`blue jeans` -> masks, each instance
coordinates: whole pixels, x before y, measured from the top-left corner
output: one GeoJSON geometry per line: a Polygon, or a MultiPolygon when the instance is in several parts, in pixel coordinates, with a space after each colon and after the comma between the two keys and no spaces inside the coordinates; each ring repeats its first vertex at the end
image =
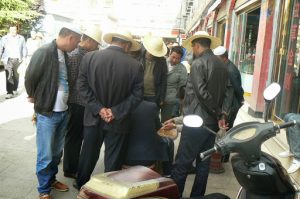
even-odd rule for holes
{"type": "MultiPolygon", "coordinates": [[[[287,128],[286,130],[287,132],[287,139],[290,149],[291,153],[293,153],[295,159],[300,160],[300,127],[299,125],[295,125],[295,126],[287,128]]],[[[284,119],[286,122],[290,121],[295,120],[298,122],[300,122],[300,114],[292,113],[287,113],[289,114],[285,115],[284,119]]]]}
{"type": "Polygon", "coordinates": [[[58,171],[58,165],[63,151],[67,122],[68,114],[66,110],[62,112],[53,112],[52,116],[45,116],[37,113],[37,134],[36,139],[37,149],[37,153],[36,174],[39,182],[38,191],[40,194],[45,193],[50,193],[51,189],[51,184],[56,180],[55,176],[58,171]]]}

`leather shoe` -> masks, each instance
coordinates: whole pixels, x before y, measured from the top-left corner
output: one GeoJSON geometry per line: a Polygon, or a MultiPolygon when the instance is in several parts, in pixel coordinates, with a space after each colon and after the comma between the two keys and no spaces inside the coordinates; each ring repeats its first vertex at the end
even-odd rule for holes
{"type": "Polygon", "coordinates": [[[56,180],[51,184],[51,188],[52,188],[58,191],[65,192],[69,190],[69,187],[67,185],[60,182],[56,180]]]}
{"type": "Polygon", "coordinates": [[[70,178],[77,179],[77,175],[76,174],[64,172],[64,176],[70,178]]]}
{"type": "Polygon", "coordinates": [[[41,194],[40,196],[39,194],[39,199],[51,199],[51,196],[48,194],[41,194]]]}

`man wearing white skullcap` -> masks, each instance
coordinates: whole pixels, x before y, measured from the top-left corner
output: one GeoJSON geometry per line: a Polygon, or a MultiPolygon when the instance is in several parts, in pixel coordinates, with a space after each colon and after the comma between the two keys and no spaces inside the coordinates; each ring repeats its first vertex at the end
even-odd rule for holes
{"type": "Polygon", "coordinates": [[[229,129],[233,127],[233,124],[239,109],[242,106],[244,99],[243,95],[244,93],[243,89],[241,85],[241,77],[240,73],[238,69],[228,58],[228,53],[225,47],[223,46],[219,46],[213,50],[213,52],[218,58],[224,62],[227,67],[229,74],[229,78],[232,85],[234,89],[234,94],[231,112],[228,118],[229,128],[229,129]]]}

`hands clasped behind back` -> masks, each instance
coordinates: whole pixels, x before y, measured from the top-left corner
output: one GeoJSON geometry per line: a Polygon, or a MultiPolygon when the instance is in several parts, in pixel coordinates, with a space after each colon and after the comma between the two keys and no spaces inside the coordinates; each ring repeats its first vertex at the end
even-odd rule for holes
{"type": "Polygon", "coordinates": [[[104,121],[108,123],[112,121],[114,118],[114,116],[111,109],[109,108],[102,108],[99,113],[99,115],[104,121]]]}

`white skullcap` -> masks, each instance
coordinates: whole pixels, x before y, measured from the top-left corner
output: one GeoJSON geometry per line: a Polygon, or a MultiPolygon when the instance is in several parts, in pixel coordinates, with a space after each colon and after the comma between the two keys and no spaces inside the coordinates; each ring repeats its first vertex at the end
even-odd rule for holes
{"type": "Polygon", "coordinates": [[[220,46],[216,47],[213,51],[214,55],[218,55],[216,56],[222,55],[226,52],[226,48],[223,46],[220,46]]]}
{"type": "Polygon", "coordinates": [[[62,27],[65,28],[66,28],[80,35],[82,35],[82,31],[81,31],[80,27],[73,24],[69,24],[62,27]]]}

